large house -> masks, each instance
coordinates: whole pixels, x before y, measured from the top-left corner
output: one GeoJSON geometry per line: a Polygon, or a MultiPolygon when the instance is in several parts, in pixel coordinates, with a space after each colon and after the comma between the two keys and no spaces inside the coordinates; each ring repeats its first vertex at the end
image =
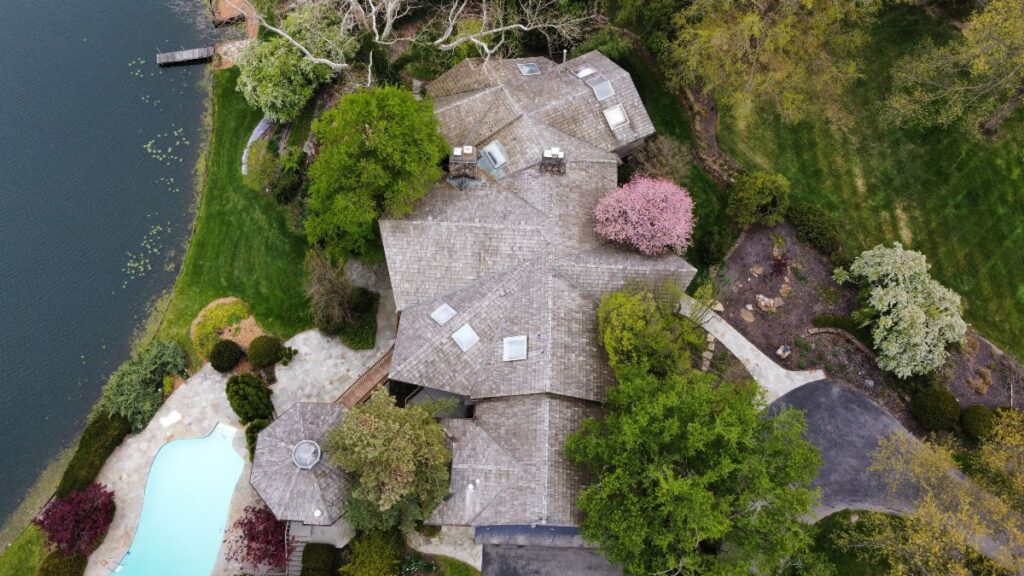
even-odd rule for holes
{"type": "Polygon", "coordinates": [[[596,312],[602,295],[635,284],[689,283],[696,270],[679,256],[647,257],[603,240],[594,233],[593,209],[600,198],[615,189],[619,161],[655,131],[629,74],[598,52],[592,52],[558,65],[545,58],[464,61],[427,86],[443,133],[452,148],[447,181],[438,184],[408,217],[379,222],[400,320],[390,379],[420,387],[427,393],[457,395],[471,416],[442,421],[454,448],[450,495],[431,517],[430,523],[481,527],[520,525],[575,526],[580,520],[574,500],[584,480],[565,459],[562,448],[568,434],[585,418],[598,415],[612,376],[598,338],[596,312]]]}

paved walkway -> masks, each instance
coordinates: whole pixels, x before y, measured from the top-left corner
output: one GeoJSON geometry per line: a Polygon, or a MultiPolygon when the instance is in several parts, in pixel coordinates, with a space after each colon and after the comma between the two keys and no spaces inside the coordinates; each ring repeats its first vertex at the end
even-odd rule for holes
{"type": "MultiPolygon", "coordinates": [[[[765,392],[765,402],[770,403],[785,394],[808,383],[824,379],[827,375],[821,370],[792,371],[782,368],[750,342],[739,332],[718,315],[708,309],[702,327],[735,355],[765,392]]],[[[685,315],[690,315],[693,310],[700,305],[692,298],[685,295],[680,302],[680,312],[685,315]]]]}
{"type": "MultiPolygon", "coordinates": [[[[175,439],[204,437],[220,422],[241,428],[224,392],[227,376],[218,373],[207,364],[170,397],[143,431],[129,438],[109,457],[97,480],[114,490],[117,509],[111,528],[102,545],[90,558],[85,576],[107,576],[130,546],[141,511],[148,471],[160,447],[175,439]],[[170,416],[176,412],[181,414],[180,420],[170,416]]],[[[378,320],[377,347],[373,350],[353,351],[314,330],[300,333],[286,343],[300,352],[289,365],[277,367],[277,383],[272,386],[276,412],[282,413],[299,401],[332,402],[392,344],[395,334],[393,298],[390,293],[382,293],[378,320]]],[[[234,449],[247,460],[234,493],[226,526],[232,525],[248,505],[258,502],[258,497],[249,484],[250,466],[243,433],[235,437],[234,449]]],[[[226,561],[223,546],[212,576],[233,576],[246,568],[226,561]]]]}

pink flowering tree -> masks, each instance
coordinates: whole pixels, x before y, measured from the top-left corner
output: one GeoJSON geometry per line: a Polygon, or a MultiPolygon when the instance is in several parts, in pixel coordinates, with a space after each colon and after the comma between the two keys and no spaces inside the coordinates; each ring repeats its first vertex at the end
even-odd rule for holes
{"type": "Polygon", "coordinates": [[[672,250],[680,253],[690,246],[695,220],[693,214],[693,201],[687,190],[666,179],[658,179],[645,176],[639,176],[600,199],[595,210],[596,224],[595,229],[598,234],[613,241],[631,245],[646,255],[660,255],[672,250]]]}
{"type": "Polygon", "coordinates": [[[53,499],[33,522],[46,533],[48,542],[66,556],[79,556],[86,557],[93,552],[105,536],[114,516],[115,510],[114,493],[101,484],[93,483],[80,491],[72,492],[65,497],[53,499]]]}

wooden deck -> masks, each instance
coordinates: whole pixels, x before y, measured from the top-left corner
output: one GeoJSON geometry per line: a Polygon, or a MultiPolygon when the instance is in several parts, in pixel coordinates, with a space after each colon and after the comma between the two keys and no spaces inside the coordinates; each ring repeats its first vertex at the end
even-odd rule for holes
{"type": "Polygon", "coordinates": [[[363,402],[380,386],[387,382],[394,349],[393,345],[334,402],[350,408],[363,402]]]}
{"type": "Polygon", "coordinates": [[[194,63],[203,62],[212,59],[215,53],[215,46],[214,46],[171,52],[157,54],[156,59],[158,66],[165,66],[194,63]]]}

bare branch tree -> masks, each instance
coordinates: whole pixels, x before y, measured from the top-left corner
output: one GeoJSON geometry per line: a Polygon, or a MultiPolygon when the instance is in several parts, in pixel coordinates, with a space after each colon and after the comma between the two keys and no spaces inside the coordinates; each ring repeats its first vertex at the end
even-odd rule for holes
{"type": "Polygon", "coordinates": [[[281,28],[271,24],[265,16],[261,14],[249,0],[226,0],[229,4],[251,17],[256,18],[259,22],[260,26],[278,35],[300,50],[307,59],[316,64],[322,64],[327,66],[336,71],[348,70],[352,66],[346,62],[333,60],[313,54],[304,44],[300,42],[290,34],[281,28]]]}
{"type": "Polygon", "coordinates": [[[569,40],[580,37],[595,21],[597,13],[591,8],[579,14],[567,13],[560,9],[558,0],[511,0],[507,3],[500,0],[452,0],[451,4],[438,12],[443,19],[441,35],[431,43],[442,51],[451,51],[466,43],[473,43],[488,57],[498,52],[507,39],[506,34],[513,33],[539,32],[550,40],[557,38],[569,40]],[[466,18],[477,18],[481,29],[463,33],[458,32],[458,23],[466,18]]]}

